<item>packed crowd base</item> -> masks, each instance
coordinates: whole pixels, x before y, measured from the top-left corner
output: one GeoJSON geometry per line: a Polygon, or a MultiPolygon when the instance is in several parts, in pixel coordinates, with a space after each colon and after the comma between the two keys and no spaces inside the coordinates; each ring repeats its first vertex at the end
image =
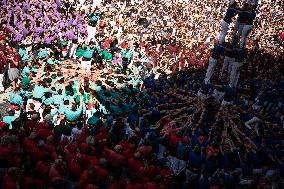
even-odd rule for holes
{"type": "Polygon", "coordinates": [[[21,188],[28,189],[35,188],[64,189],[68,188],[97,189],[168,189],[176,188],[219,189],[250,188],[264,189],[275,188],[283,188],[284,126],[283,30],[281,0],[243,1],[184,0],[168,1],[93,1],[47,1],[15,1],[1,1],[0,62],[0,92],[10,90],[8,115],[3,115],[0,124],[0,176],[2,188],[13,189],[21,188]],[[8,80],[9,86],[4,85],[8,80]]]}

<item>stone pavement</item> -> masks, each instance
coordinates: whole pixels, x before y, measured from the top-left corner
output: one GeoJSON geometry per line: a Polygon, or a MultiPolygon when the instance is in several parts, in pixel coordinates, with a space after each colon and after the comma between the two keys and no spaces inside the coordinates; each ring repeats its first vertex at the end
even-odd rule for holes
{"type": "Polygon", "coordinates": [[[9,109],[9,103],[8,99],[9,97],[9,93],[11,89],[12,88],[9,88],[4,91],[6,92],[1,92],[0,95],[0,115],[4,116],[5,115],[6,115],[9,109]]]}

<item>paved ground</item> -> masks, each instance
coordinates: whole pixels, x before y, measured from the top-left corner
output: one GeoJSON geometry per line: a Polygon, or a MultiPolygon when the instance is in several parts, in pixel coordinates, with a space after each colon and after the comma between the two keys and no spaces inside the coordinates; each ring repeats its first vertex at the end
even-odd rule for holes
{"type": "Polygon", "coordinates": [[[10,88],[9,88],[5,90],[5,92],[0,93],[0,115],[6,115],[9,109],[9,105],[8,100],[10,88]]]}
{"type": "Polygon", "coordinates": [[[9,107],[8,103],[0,103],[0,112],[1,116],[7,115],[9,108],[9,107]]]}

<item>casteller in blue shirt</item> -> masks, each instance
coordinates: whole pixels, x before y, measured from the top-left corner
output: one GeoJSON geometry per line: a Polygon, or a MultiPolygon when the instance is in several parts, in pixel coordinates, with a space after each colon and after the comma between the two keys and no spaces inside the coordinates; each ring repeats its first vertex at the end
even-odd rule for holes
{"type": "Polygon", "coordinates": [[[219,57],[224,54],[224,49],[221,45],[217,44],[216,44],[212,50],[212,54],[211,57],[215,59],[221,58],[219,57]]]}
{"type": "Polygon", "coordinates": [[[235,48],[231,51],[233,51],[234,57],[236,62],[244,62],[247,56],[247,50],[243,48],[235,48]]]}

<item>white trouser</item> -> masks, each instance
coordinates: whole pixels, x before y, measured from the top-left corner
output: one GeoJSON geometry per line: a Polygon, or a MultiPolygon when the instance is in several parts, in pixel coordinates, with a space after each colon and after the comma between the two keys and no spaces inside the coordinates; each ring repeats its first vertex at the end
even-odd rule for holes
{"type": "Polygon", "coordinates": [[[212,96],[215,98],[216,102],[220,103],[220,105],[223,100],[224,96],[225,93],[223,92],[217,91],[219,90],[214,89],[212,96]]]}
{"type": "Polygon", "coordinates": [[[88,120],[91,116],[92,118],[92,110],[86,110],[86,117],[87,117],[86,122],[86,124],[88,120]]]}
{"type": "Polygon", "coordinates": [[[95,38],[96,31],[96,27],[93,27],[88,25],[87,28],[88,36],[87,41],[90,42],[91,40],[95,38]]]}
{"type": "Polygon", "coordinates": [[[221,24],[222,30],[219,37],[219,44],[222,44],[225,40],[225,38],[227,34],[227,32],[229,28],[229,23],[228,23],[223,20],[221,20],[221,24]]]}
{"type": "Polygon", "coordinates": [[[26,49],[28,52],[32,52],[32,45],[31,45],[26,48],[26,49]]]}
{"type": "Polygon", "coordinates": [[[89,61],[81,61],[81,65],[86,71],[90,71],[91,67],[91,60],[89,61]]]}
{"type": "Polygon", "coordinates": [[[223,106],[232,105],[233,103],[233,101],[229,102],[230,101],[225,101],[224,98],[221,104],[223,106]]]}
{"type": "Polygon", "coordinates": [[[235,24],[233,32],[233,36],[235,36],[239,39],[240,36],[242,32],[244,25],[243,23],[235,22],[235,24]]]}
{"type": "Polygon", "coordinates": [[[261,120],[259,118],[255,117],[253,117],[253,118],[245,122],[245,126],[250,129],[252,129],[251,125],[252,126],[253,124],[254,127],[253,128],[256,132],[258,135],[258,127],[261,122],[261,120]]]}
{"type": "Polygon", "coordinates": [[[209,97],[207,94],[204,94],[200,91],[198,91],[197,96],[200,101],[203,101],[209,97]]]}
{"type": "Polygon", "coordinates": [[[232,87],[236,87],[237,85],[240,74],[241,67],[242,67],[244,63],[242,62],[233,62],[232,67],[232,69],[230,75],[230,86],[232,87]]]}
{"type": "Polygon", "coordinates": [[[70,48],[69,53],[69,57],[71,58],[75,58],[75,52],[77,48],[77,44],[71,43],[70,47],[68,48],[70,48]]]}
{"type": "Polygon", "coordinates": [[[243,28],[241,35],[240,44],[240,48],[243,48],[245,46],[248,35],[249,35],[253,28],[253,25],[244,25],[243,28]]]}
{"type": "Polygon", "coordinates": [[[93,0],[93,7],[100,7],[101,1],[102,0],[93,0]]]}
{"type": "Polygon", "coordinates": [[[79,0],[79,3],[77,4],[79,7],[83,5],[85,2],[85,0],[79,0]]]}
{"type": "Polygon", "coordinates": [[[69,39],[67,47],[68,55],[70,55],[70,52],[73,44],[71,39],[70,41],[69,39]]]}
{"type": "Polygon", "coordinates": [[[166,147],[160,144],[159,143],[159,147],[158,158],[160,158],[164,157],[164,152],[166,151],[166,147]]]}
{"type": "Polygon", "coordinates": [[[4,81],[4,74],[0,74],[0,92],[4,91],[3,83],[4,81]]]}
{"type": "Polygon", "coordinates": [[[171,170],[173,170],[176,174],[179,173],[186,168],[186,161],[182,160],[180,160],[177,158],[173,156],[168,156],[168,158],[171,163],[171,170]]]}
{"type": "Polygon", "coordinates": [[[258,0],[247,0],[247,3],[253,5],[257,5],[258,4],[258,0]]]}
{"type": "Polygon", "coordinates": [[[67,56],[68,51],[67,50],[65,51],[66,50],[62,51],[62,56],[65,57],[67,56]]]}
{"type": "Polygon", "coordinates": [[[232,65],[235,60],[235,58],[230,57],[226,56],[225,55],[224,60],[221,72],[221,78],[226,70],[229,76],[232,68],[232,65]]]}
{"type": "Polygon", "coordinates": [[[211,57],[209,59],[209,63],[206,74],[205,79],[205,84],[207,84],[210,80],[214,72],[217,62],[217,60],[211,57]]]}

